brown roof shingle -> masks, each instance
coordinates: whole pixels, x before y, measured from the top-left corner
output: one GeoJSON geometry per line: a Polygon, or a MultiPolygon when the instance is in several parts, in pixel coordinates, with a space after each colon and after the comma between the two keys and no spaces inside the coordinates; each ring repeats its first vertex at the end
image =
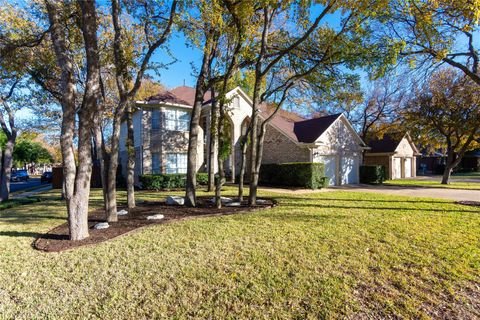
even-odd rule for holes
{"type": "Polygon", "coordinates": [[[396,135],[384,134],[383,138],[381,139],[375,139],[371,140],[367,143],[370,148],[372,148],[368,151],[371,153],[386,153],[395,152],[395,151],[403,137],[401,136],[396,135]]]}
{"type": "Polygon", "coordinates": [[[294,132],[300,142],[308,143],[312,143],[316,141],[341,115],[341,113],[338,114],[330,115],[311,119],[302,121],[295,122],[294,127],[294,132]]]}
{"type": "MultiPolygon", "coordinates": [[[[173,89],[161,92],[148,98],[147,101],[152,102],[160,102],[178,104],[190,106],[193,106],[195,99],[195,88],[186,86],[181,86],[173,89]]],[[[211,95],[210,91],[205,93],[204,100],[209,100],[211,95]]]]}

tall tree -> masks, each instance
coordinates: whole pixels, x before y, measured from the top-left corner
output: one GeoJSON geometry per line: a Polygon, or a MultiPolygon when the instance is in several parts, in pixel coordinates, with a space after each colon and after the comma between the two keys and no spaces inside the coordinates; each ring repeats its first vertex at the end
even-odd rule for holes
{"type": "MultiPolygon", "coordinates": [[[[384,6],[384,2],[359,1],[355,3],[339,1],[327,1],[321,5],[320,10],[316,8],[318,13],[311,20],[312,3],[301,3],[285,1],[281,3],[265,3],[262,8],[262,18],[263,24],[258,41],[258,46],[253,54],[255,58],[253,97],[250,136],[250,185],[249,204],[254,205],[256,201],[259,173],[262,159],[263,137],[266,131],[260,126],[259,106],[273,96],[279,98],[274,103],[278,106],[283,104],[286,98],[283,94],[292,88],[296,82],[303,78],[310,79],[314,76],[322,75],[322,72],[315,72],[316,69],[322,71],[338,64],[342,64],[346,67],[350,67],[352,62],[339,60],[333,64],[330,48],[341,35],[347,32],[357,32],[360,40],[368,34],[363,28],[364,22],[376,11],[384,6]],[[338,10],[343,12],[340,28],[335,29],[329,28],[325,21],[327,15],[338,10]],[[290,72],[277,86],[269,84],[270,79],[276,79],[270,75],[283,70],[282,66],[287,66],[290,72]],[[283,22],[285,17],[292,19],[292,17],[298,21],[295,28],[287,31],[279,26],[279,21],[283,22]],[[326,51],[315,42],[322,43],[322,37],[328,37],[331,42],[325,43],[326,51]],[[293,65],[286,60],[290,56],[297,56],[302,58],[290,60],[295,61],[293,65]],[[302,60],[307,60],[306,68],[298,68],[302,60]],[[262,93],[261,86],[266,81],[266,90],[262,93]],[[296,15],[289,16],[294,6],[296,15]],[[281,92],[277,95],[271,95],[275,92],[281,92]],[[315,52],[322,52],[318,57],[315,52]],[[269,88],[280,88],[273,91],[269,88]]],[[[345,52],[336,52],[340,54],[345,52]]]]}
{"type": "Polygon", "coordinates": [[[61,3],[53,1],[45,1],[46,8],[50,25],[50,33],[52,45],[55,55],[57,66],[61,71],[61,79],[59,85],[63,117],[62,120],[61,145],[63,162],[65,199],[67,203],[70,236],[70,240],[81,240],[88,237],[88,204],[90,189],[91,168],[92,162],[90,145],[92,124],[98,115],[97,103],[100,98],[100,65],[97,34],[98,29],[97,22],[97,15],[94,1],[87,0],[76,3],[67,2],[61,3]],[[68,45],[68,40],[71,30],[64,25],[71,19],[72,13],[78,13],[80,17],[81,33],[85,48],[86,80],[83,97],[79,97],[77,93],[77,84],[75,80],[74,58],[68,45]],[[78,161],[78,171],[76,166],[74,150],[75,120],[78,111],[77,157],[78,161]],[[81,101],[77,107],[77,98],[81,101]]]}
{"type": "Polygon", "coordinates": [[[444,69],[434,73],[426,84],[417,90],[414,97],[406,103],[405,120],[409,127],[414,128],[416,136],[430,144],[436,144],[445,146],[447,157],[446,165],[442,179],[442,184],[447,184],[452,171],[460,162],[466,151],[479,145],[474,142],[480,138],[480,97],[478,93],[478,87],[470,78],[451,69],[444,69]]]}
{"type": "MultiPolygon", "coordinates": [[[[0,152],[0,202],[4,201],[9,199],[10,189],[10,179],[13,160],[13,151],[15,146],[17,135],[17,131],[18,129],[15,123],[15,112],[12,108],[9,102],[15,92],[15,88],[18,84],[19,80],[14,78],[13,81],[10,81],[10,86],[6,85],[8,91],[6,93],[0,92],[0,124],[2,132],[6,138],[6,142],[3,148],[0,152]],[[5,119],[8,118],[8,126],[5,119]],[[7,113],[5,118],[4,113],[7,113]]],[[[2,86],[9,81],[0,80],[0,85],[2,86]]]]}
{"type": "Polygon", "coordinates": [[[10,191],[10,178],[12,166],[12,160],[13,152],[16,141],[18,129],[16,118],[16,112],[20,109],[25,109],[31,101],[29,98],[30,94],[29,81],[27,74],[27,66],[30,60],[35,59],[34,48],[45,37],[45,32],[38,26],[37,21],[27,10],[17,8],[11,4],[0,0],[0,130],[6,138],[5,144],[0,152],[0,202],[4,200],[8,200],[10,191]]]}
{"type": "Polygon", "coordinates": [[[427,67],[431,65],[447,64],[460,70],[474,82],[480,85],[478,39],[480,28],[479,22],[480,14],[480,4],[476,1],[455,0],[451,1],[404,0],[395,0],[390,2],[388,9],[381,11],[378,16],[379,22],[378,29],[382,38],[378,41],[394,46],[399,57],[407,60],[411,66],[422,67],[427,67]]]}
{"type": "Polygon", "coordinates": [[[347,85],[334,93],[327,105],[327,111],[332,112],[343,112],[365,142],[377,134],[379,129],[388,130],[389,125],[394,125],[398,120],[405,98],[406,91],[405,84],[400,78],[389,77],[385,77],[371,82],[363,91],[355,85],[347,85]]]}
{"type": "Polygon", "coordinates": [[[129,158],[128,162],[129,174],[127,192],[128,208],[135,207],[134,197],[133,178],[134,158],[132,126],[132,109],[135,97],[140,88],[151,59],[156,50],[166,42],[170,35],[176,14],[178,1],[163,3],[156,1],[146,1],[127,3],[126,7],[118,0],[111,0],[111,12],[114,30],[113,49],[113,59],[115,67],[115,81],[118,92],[118,100],[113,112],[112,136],[110,138],[110,153],[103,160],[109,159],[105,166],[106,170],[107,201],[106,212],[107,221],[117,221],[116,182],[118,163],[119,142],[121,122],[127,108],[128,123],[130,128],[127,141],[129,158]],[[142,48],[140,57],[136,57],[132,53],[121,16],[126,8],[141,26],[144,31],[142,48]],[[139,67],[132,69],[131,65],[139,67]]]}
{"type": "Polygon", "coordinates": [[[240,66],[252,63],[243,58],[242,52],[249,43],[246,38],[246,30],[251,26],[255,25],[255,21],[252,19],[254,6],[248,1],[213,0],[204,2],[192,16],[197,32],[187,29],[187,33],[193,43],[201,43],[204,53],[197,80],[195,99],[190,126],[186,192],[186,205],[195,207],[197,148],[201,109],[205,92],[211,88],[216,96],[212,96],[211,125],[211,138],[209,168],[209,190],[213,184],[213,162],[214,154],[217,153],[218,177],[216,187],[216,199],[217,206],[221,206],[220,197],[220,190],[224,180],[223,163],[220,150],[225,146],[225,142],[222,138],[224,124],[228,102],[226,96],[230,84],[230,80],[240,66]]]}

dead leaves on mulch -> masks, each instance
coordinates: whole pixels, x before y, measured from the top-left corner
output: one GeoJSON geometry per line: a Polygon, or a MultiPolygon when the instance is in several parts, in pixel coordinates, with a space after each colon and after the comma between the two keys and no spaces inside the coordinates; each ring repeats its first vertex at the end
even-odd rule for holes
{"type": "Polygon", "coordinates": [[[271,208],[277,203],[271,199],[265,199],[266,201],[253,207],[248,207],[246,203],[242,203],[241,207],[228,207],[224,206],[220,209],[215,208],[211,201],[211,197],[199,197],[197,200],[197,207],[192,208],[168,205],[164,202],[144,202],[140,204],[125,216],[118,216],[118,222],[109,223],[109,228],[105,229],[97,230],[92,227],[97,223],[105,221],[105,212],[102,208],[90,212],[88,221],[89,227],[89,237],[80,241],[73,241],[69,240],[68,231],[68,222],[54,228],[34,241],[33,246],[39,250],[49,252],[58,252],[85,246],[92,245],[113,239],[140,229],[153,224],[162,224],[180,220],[192,219],[193,218],[218,216],[249,212],[255,210],[271,208]],[[147,216],[161,214],[166,217],[161,220],[147,220],[147,216]]]}

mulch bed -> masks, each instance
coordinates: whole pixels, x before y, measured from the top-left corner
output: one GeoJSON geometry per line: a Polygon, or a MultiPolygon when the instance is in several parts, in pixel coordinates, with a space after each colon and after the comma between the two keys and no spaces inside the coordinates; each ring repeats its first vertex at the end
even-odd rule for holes
{"type": "MultiPolygon", "coordinates": [[[[197,197],[197,207],[192,208],[168,205],[164,202],[144,202],[139,204],[125,216],[118,216],[118,222],[109,223],[109,228],[97,230],[93,228],[96,223],[105,222],[105,211],[102,209],[95,210],[89,213],[88,226],[89,224],[89,237],[80,241],[70,241],[68,235],[68,222],[58,226],[36,239],[33,244],[36,249],[48,252],[58,252],[76,248],[78,247],[92,245],[119,237],[126,234],[153,224],[162,224],[180,220],[184,220],[194,218],[218,216],[249,212],[251,211],[270,208],[276,205],[275,201],[271,199],[263,199],[265,203],[260,203],[253,207],[248,207],[246,202],[242,203],[242,206],[236,207],[230,207],[224,206],[220,209],[215,208],[211,201],[211,197],[197,197]],[[147,220],[147,216],[161,214],[166,218],[159,220],[147,220]]],[[[126,208],[118,207],[119,211],[126,208]]]]}
{"type": "Polygon", "coordinates": [[[456,203],[458,204],[472,206],[476,207],[480,207],[480,201],[457,201],[456,203]]]}

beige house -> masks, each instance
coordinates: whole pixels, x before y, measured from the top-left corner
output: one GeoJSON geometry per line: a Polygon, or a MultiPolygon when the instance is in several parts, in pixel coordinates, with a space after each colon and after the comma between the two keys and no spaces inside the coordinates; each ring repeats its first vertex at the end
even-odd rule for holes
{"type": "Polygon", "coordinates": [[[371,140],[369,143],[370,150],[365,153],[364,162],[365,165],[384,165],[388,179],[396,179],[416,177],[416,157],[420,155],[409,134],[407,133],[402,136],[384,135],[382,139],[371,140]]]}
{"type": "MultiPolygon", "coordinates": [[[[359,167],[362,161],[362,153],[367,148],[344,115],[338,114],[306,120],[298,114],[281,110],[268,125],[264,144],[263,163],[307,162],[321,162],[326,164],[326,176],[330,177],[330,184],[334,185],[359,183],[359,167]]],[[[136,166],[136,180],[138,183],[138,175],[149,173],[186,173],[188,138],[188,125],[194,100],[195,89],[183,86],[157,94],[144,101],[137,102],[138,111],[134,115],[136,166]]],[[[228,107],[226,123],[227,133],[231,140],[231,152],[224,164],[226,175],[233,180],[239,171],[241,156],[240,141],[249,124],[252,108],[252,101],[244,91],[237,87],[227,94],[227,98],[231,101],[228,107]]],[[[205,171],[208,164],[210,129],[210,117],[211,97],[206,94],[201,119],[202,134],[204,138],[197,148],[198,170],[205,171]]],[[[127,154],[125,149],[126,125],[122,123],[120,143],[120,161],[123,175],[125,173],[127,154]]],[[[261,105],[260,119],[264,119],[272,112],[267,105],[261,105]]],[[[217,163],[215,159],[214,166],[216,171],[217,163]]]]}

